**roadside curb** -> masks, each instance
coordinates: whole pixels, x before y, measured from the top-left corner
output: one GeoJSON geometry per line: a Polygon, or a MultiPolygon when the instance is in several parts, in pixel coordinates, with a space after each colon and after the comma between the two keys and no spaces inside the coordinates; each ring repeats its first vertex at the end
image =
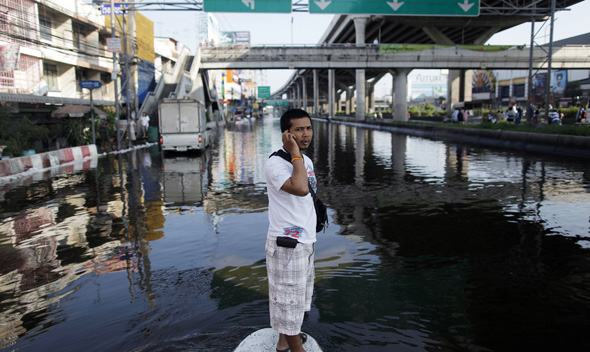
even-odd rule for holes
{"type": "Polygon", "coordinates": [[[449,127],[429,125],[413,125],[393,122],[369,121],[359,121],[352,119],[335,118],[329,120],[330,122],[383,130],[415,136],[475,144],[488,147],[497,147],[523,151],[537,152],[546,154],[550,154],[590,158],[590,137],[553,134],[494,130],[449,127]]]}

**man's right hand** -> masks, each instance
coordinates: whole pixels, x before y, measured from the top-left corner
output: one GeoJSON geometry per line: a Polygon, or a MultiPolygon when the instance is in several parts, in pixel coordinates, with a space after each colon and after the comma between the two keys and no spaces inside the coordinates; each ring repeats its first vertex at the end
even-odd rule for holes
{"type": "Polygon", "coordinates": [[[291,157],[300,157],[302,156],[298,145],[293,134],[289,133],[289,131],[288,130],[283,132],[282,136],[283,146],[286,151],[291,154],[291,157]]]}

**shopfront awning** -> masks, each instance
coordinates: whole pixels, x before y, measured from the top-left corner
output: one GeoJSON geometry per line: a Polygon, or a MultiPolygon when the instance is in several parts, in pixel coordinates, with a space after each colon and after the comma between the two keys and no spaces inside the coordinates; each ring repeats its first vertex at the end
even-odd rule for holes
{"type": "MultiPolygon", "coordinates": [[[[18,102],[22,103],[43,104],[50,104],[59,105],[63,104],[82,105],[89,105],[90,103],[89,99],[64,98],[60,97],[39,96],[35,95],[28,94],[0,93],[0,102],[18,102]]],[[[114,106],[114,101],[94,100],[94,105],[114,106]]]]}
{"type": "MultiPolygon", "coordinates": [[[[90,106],[84,105],[66,105],[52,112],[51,117],[82,117],[87,114],[91,112],[90,106]]],[[[93,106],[95,116],[103,118],[106,118],[107,114],[93,106]]]]}

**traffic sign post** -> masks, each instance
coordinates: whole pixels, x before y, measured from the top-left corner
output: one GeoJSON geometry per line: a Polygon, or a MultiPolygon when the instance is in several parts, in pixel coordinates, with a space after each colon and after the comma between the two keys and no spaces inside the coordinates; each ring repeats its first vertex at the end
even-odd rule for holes
{"type": "Polygon", "coordinates": [[[203,8],[205,12],[241,12],[264,13],[290,13],[292,8],[291,0],[203,0],[203,8]]]}
{"type": "Polygon", "coordinates": [[[259,86],[258,89],[258,97],[259,99],[270,98],[271,94],[270,93],[270,86],[259,86]]]}
{"type": "Polygon", "coordinates": [[[480,0],[365,0],[361,1],[355,0],[310,0],[309,5],[309,12],[317,14],[379,14],[409,16],[479,16],[480,8],[480,0]]]}
{"type": "Polygon", "coordinates": [[[95,89],[100,88],[103,84],[99,81],[92,80],[88,80],[86,81],[81,81],[79,84],[81,88],[85,88],[90,90],[90,107],[92,126],[92,138],[93,144],[96,144],[95,131],[95,119],[94,115],[93,98],[92,90],[95,89]]]}

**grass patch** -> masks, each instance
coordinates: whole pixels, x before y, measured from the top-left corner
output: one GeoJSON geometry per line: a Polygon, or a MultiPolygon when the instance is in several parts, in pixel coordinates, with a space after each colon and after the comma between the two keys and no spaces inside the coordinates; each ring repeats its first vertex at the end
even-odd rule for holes
{"type": "Polygon", "coordinates": [[[590,137],[590,125],[566,125],[558,126],[544,125],[537,127],[529,126],[523,124],[519,125],[500,122],[498,123],[462,124],[464,125],[444,123],[434,123],[414,122],[410,121],[406,122],[396,122],[397,123],[412,125],[418,125],[433,126],[457,128],[482,129],[495,130],[501,130],[517,132],[535,133],[554,134],[579,136],[590,137]]]}

